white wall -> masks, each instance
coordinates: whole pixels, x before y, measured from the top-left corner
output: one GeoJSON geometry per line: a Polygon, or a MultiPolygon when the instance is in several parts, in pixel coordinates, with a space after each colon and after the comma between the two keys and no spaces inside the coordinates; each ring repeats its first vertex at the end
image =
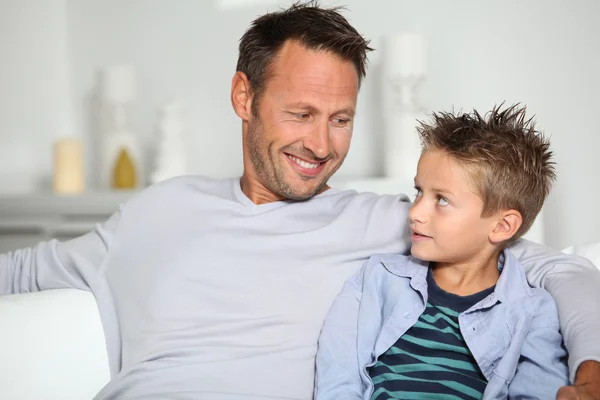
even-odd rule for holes
{"type": "MultiPolygon", "coordinates": [[[[383,35],[401,31],[422,33],[428,38],[431,50],[430,79],[427,85],[428,109],[475,108],[486,110],[499,101],[526,103],[538,117],[542,128],[551,134],[559,168],[559,180],[545,210],[548,244],[559,248],[575,242],[600,241],[600,227],[592,221],[600,220],[600,209],[594,205],[600,200],[600,189],[595,182],[595,171],[600,170],[600,158],[595,155],[600,139],[596,133],[595,115],[600,107],[600,55],[597,50],[600,39],[600,3],[593,0],[561,1],[531,0],[526,2],[507,0],[500,2],[429,0],[323,1],[327,4],[348,4],[348,18],[379,49],[383,35]]],[[[66,0],[67,35],[77,130],[92,145],[89,124],[89,97],[98,67],[114,63],[131,63],[138,68],[141,82],[140,104],[135,122],[146,143],[150,145],[156,108],[169,98],[181,96],[188,104],[189,154],[193,171],[217,177],[236,175],[241,172],[240,125],[229,105],[229,87],[237,55],[237,41],[252,19],[271,7],[265,5],[225,12],[213,10],[211,2],[194,0],[66,0]]],[[[339,175],[358,177],[374,175],[382,171],[378,154],[381,125],[378,79],[380,53],[371,54],[371,67],[360,96],[357,124],[352,149],[339,175]]],[[[45,48],[60,47],[61,3],[36,2],[35,10],[52,16],[40,22],[42,29],[17,37],[22,48],[34,34],[35,55],[62,66],[66,58],[61,49],[50,51],[45,48]]],[[[55,131],[46,102],[50,89],[38,90],[39,84],[28,84],[27,100],[44,103],[36,106],[45,122],[29,119],[28,124],[38,124],[45,129],[27,129],[27,137],[39,139],[37,153],[42,154],[55,131]]],[[[31,103],[22,102],[11,114],[31,114],[31,103]]],[[[44,164],[29,172],[43,174],[48,163],[39,157],[33,161],[44,164]]],[[[0,113],[12,97],[0,92],[0,113]]],[[[9,166],[3,159],[6,151],[0,146],[0,172],[9,166]]],[[[3,34],[0,38],[0,50],[14,43],[3,34]]],[[[19,71],[21,85],[28,83],[29,73],[19,71]]],[[[6,144],[5,122],[0,120],[2,144],[6,144]]],[[[11,124],[21,128],[25,119],[14,117],[11,124]]],[[[28,21],[33,27],[35,14],[28,9],[28,21]]],[[[24,61],[14,60],[13,69],[21,69],[24,61]]],[[[4,66],[0,65],[0,80],[7,77],[4,66]]],[[[7,3],[13,6],[24,3],[14,0],[7,3]]]]}
{"type": "MultiPolygon", "coordinates": [[[[551,136],[559,173],[558,181],[545,208],[545,228],[548,245],[559,248],[572,244],[600,241],[600,207],[600,186],[597,178],[600,167],[597,115],[600,108],[600,2],[592,0],[564,1],[524,1],[507,0],[500,2],[478,1],[370,1],[350,0],[352,22],[368,36],[374,38],[374,47],[380,47],[380,36],[397,31],[412,31],[425,34],[430,41],[431,51],[430,67],[431,75],[428,89],[429,105],[432,110],[475,107],[484,110],[501,101],[527,103],[530,111],[538,115],[539,126],[551,136]]],[[[371,60],[376,68],[380,56],[373,54],[371,60]]]]}
{"type": "Polygon", "coordinates": [[[48,182],[52,169],[51,145],[54,139],[73,133],[69,82],[66,22],[66,0],[0,0],[0,192],[10,192],[36,189],[48,182]]]}

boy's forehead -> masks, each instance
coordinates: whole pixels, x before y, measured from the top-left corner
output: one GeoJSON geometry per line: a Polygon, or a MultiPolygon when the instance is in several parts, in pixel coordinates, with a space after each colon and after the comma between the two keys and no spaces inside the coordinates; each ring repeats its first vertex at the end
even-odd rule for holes
{"type": "Polygon", "coordinates": [[[418,167],[416,180],[418,184],[427,186],[435,189],[456,192],[468,191],[472,192],[475,175],[472,169],[467,167],[458,161],[451,155],[443,151],[435,150],[431,150],[423,153],[418,167]]]}

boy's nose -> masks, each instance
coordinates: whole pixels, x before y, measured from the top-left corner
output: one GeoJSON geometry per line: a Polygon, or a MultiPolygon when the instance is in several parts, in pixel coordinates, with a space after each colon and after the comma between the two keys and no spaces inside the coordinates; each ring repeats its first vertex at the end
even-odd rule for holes
{"type": "Polygon", "coordinates": [[[411,224],[418,223],[422,223],[426,222],[426,214],[424,208],[419,200],[417,198],[413,204],[409,212],[409,221],[411,224]]]}

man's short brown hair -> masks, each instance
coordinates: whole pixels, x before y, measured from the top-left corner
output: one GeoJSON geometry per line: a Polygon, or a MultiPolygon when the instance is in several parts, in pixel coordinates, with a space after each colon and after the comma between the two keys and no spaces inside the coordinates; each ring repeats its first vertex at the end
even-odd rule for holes
{"type": "Polygon", "coordinates": [[[475,110],[469,114],[445,112],[433,113],[431,124],[421,122],[417,129],[421,139],[423,152],[434,150],[444,151],[469,171],[477,194],[481,196],[484,204],[482,218],[504,209],[513,209],[520,212],[522,217],[522,225],[511,240],[515,240],[527,232],[533,223],[550,191],[556,175],[548,140],[536,128],[533,118],[526,118],[526,108],[517,104],[502,110],[502,105],[495,107],[483,117],[475,110]]]}
{"type": "Polygon", "coordinates": [[[249,28],[240,39],[239,48],[239,53],[236,70],[244,73],[249,81],[254,95],[253,112],[257,115],[257,106],[261,93],[265,88],[268,77],[269,69],[282,46],[289,40],[296,40],[308,49],[328,51],[346,60],[353,62],[358,75],[359,85],[366,73],[367,65],[367,52],[372,50],[369,46],[369,41],[359,34],[355,28],[340,14],[340,7],[326,9],[320,7],[318,1],[306,1],[296,3],[285,10],[266,14],[254,20],[249,28]]]}

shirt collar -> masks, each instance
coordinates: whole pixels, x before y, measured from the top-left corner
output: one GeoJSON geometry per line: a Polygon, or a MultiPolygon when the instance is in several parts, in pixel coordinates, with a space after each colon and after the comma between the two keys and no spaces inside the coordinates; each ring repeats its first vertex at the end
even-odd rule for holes
{"type": "Polygon", "coordinates": [[[426,280],[429,262],[423,261],[413,257],[414,256],[387,256],[380,259],[385,268],[391,273],[405,278],[416,279],[420,281],[426,282],[426,280]]]}
{"type": "MultiPolygon", "coordinates": [[[[524,270],[522,266],[509,250],[504,250],[500,257],[501,273],[494,292],[477,306],[476,309],[489,307],[498,302],[510,302],[523,297],[527,297],[533,294],[532,288],[528,284],[524,270]]],[[[420,284],[426,284],[426,280],[429,263],[410,256],[407,257],[403,256],[391,255],[382,257],[381,261],[385,268],[391,273],[406,278],[410,278],[412,282],[417,282],[420,284]]]]}
{"type": "Polygon", "coordinates": [[[496,287],[494,294],[498,301],[505,302],[509,302],[523,297],[527,297],[533,295],[533,291],[527,280],[524,268],[509,250],[503,250],[504,261],[504,265],[498,281],[496,287]]]}

